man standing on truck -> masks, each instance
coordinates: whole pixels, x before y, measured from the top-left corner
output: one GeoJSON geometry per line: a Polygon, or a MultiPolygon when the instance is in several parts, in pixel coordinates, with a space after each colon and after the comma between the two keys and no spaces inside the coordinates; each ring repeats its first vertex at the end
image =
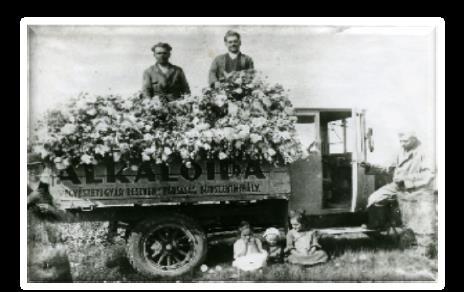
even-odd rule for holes
{"type": "Polygon", "coordinates": [[[436,198],[433,190],[434,170],[424,153],[419,140],[413,131],[404,131],[399,134],[399,139],[402,149],[396,157],[395,161],[387,168],[375,167],[367,163],[360,163],[368,172],[383,171],[390,171],[394,169],[393,176],[393,182],[382,187],[369,196],[367,207],[372,209],[377,205],[381,205],[387,201],[397,199],[401,215],[401,219],[404,227],[414,233],[415,240],[419,248],[422,253],[430,252],[430,248],[435,246],[436,226],[435,222],[436,218],[436,198]]]}
{"type": "Polygon", "coordinates": [[[218,87],[220,82],[230,73],[234,71],[239,71],[243,70],[254,69],[254,66],[252,58],[240,52],[240,48],[241,44],[240,34],[234,31],[228,30],[224,37],[224,41],[228,51],[226,54],[219,55],[214,59],[210,68],[208,79],[209,85],[216,88],[218,87]]]}
{"type": "Polygon", "coordinates": [[[156,63],[145,70],[143,76],[143,86],[142,90],[145,97],[151,97],[158,95],[168,101],[179,99],[181,95],[190,93],[190,88],[182,68],[174,65],[169,62],[169,59],[171,55],[172,47],[167,43],[161,43],[161,42],[154,45],[151,50],[153,51],[156,63]]]}

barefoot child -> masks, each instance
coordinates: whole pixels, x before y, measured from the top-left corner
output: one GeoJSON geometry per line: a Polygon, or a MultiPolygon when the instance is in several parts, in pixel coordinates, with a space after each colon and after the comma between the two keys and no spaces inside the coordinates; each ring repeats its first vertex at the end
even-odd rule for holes
{"type": "Polygon", "coordinates": [[[266,265],[267,256],[267,252],[262,248],[262,244],[260,240],[252,235],[252,231],[250,226],[247,222],[243,222],[239,230],[240,234],[240,238],[234,244],[234,261],[232,265],[240,270],[247,271],[253,271],[261,268],[266,265]]]}
{"type": "Polygon", "coordinates": [[[327,254],[318,243],[318,237],[316,231],[310,230],[305,230],[302,222],[303,217],[299,214],[292,216],[290,221],[292,228],[287,235],[287,246],[285,250],[289,254],[288,258],[288,262],[294,264],[308,266],[326,262],[329,259],[327,254]]]}

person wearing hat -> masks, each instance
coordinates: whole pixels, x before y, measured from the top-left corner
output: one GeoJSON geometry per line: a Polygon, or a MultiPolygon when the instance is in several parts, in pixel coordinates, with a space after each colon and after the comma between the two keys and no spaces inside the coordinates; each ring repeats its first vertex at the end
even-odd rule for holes
{"type": "Polygon", "coordinates": [[[285,244],[283,240],[282,241],[282,236],[280,232],[277,228],[271,227],[266,229],[263,235],[264,240],[263,243],[263,247],[268,253],[268,263],[278,263],[283,261],[285,244]]]}
{"type": "Polygon", "coordinates": [[[434,169],[431,162],[426,156],[421,144],[414,131],[410,130],[400,131],[398,135],[400,144],[402,149],[398,154],[393,162],[387,167],[374,166],[367,163],[361,163],[362,167],[366,168],[366,173],[371,174],[382,172],[391,172],[393,169],[393,182],[385,185],[377,190],[368,197],[367,206],[368,210],[377,206],[381,206],[390,200],[397,200],[401,216],[401,220],[406,233],[414,233],[414,240],[422,253],[426,254],[430,246],[432,246],[436,243],[435,236],[436,230],[435,219],[436,199],[433,191],[434,185],[434,169]]]}
{"type": "Polygon", "coordinates": [[[169,59],[171,55],[172,47],[167,43],[161,43],[161,42],[154,45],[151,50],[152,50],[156,61],[156,63],[145,70],[143,74],[143,85],[142,92],[145,97],[159,96],[163,98],[167,101],[170,101],[178,99],[185,94],[190,94],[190,88],[182,68],[181,68],[170,63],[169,59]]]}
{"type": "Polygon", "coordinates": [[[241,40],[240,34],[234,31],[228,30],[224,37],[224,43],[228,50],[227,54],[218,55],[213,61],[209,71],[208,80],[210,86],[217,88],[222,80],[232,72],[235,71],[254,69],[254,64],[252,58],[240,52],[241,40]]]}
{"type": "Polygon", "coordinates": [[[49,185],[41,177],[44,169],[42,160],[39,154],[31,153],[28,156],[27,173],[28,173],[27,196],[28,196],[27,203],[28,208],[37,208],[38,214],[47,213],[48,210],[52,210],[53,203],[53,199],[49,191],[49,185]]]}
{"type": "Polygon", "coordinates": [[[60,231],[52,223],[59,219],[59,212],[54,203],[53,197],[50,193],[49,185],[43,177],[43,163],[40,155],[32,153],[28,155],[28,161],[27,168],[28,172],[27,209],[27,217],[28,271],[27,273],[28,281],[45,282],[71,282],[72,279],[69,260],[67,254],[60,231]]]}

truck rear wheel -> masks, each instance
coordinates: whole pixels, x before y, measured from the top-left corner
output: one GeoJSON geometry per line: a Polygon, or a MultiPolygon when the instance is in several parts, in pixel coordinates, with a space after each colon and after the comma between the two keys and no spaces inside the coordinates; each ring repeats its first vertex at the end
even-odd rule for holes
{"type": "Polygon", "coordinates": [[[166,277],[175,277],[186,273],[202,263],[206,255],[207,249],[207,242],[205,233],[197,223],[192,219],[186,216],[179,214],[167,214],[144,220],[136,225],[129,236],[127,244],[127,254],[130,262],[135,269],[142,274],[149,277],[157,276],[166,277]]]}

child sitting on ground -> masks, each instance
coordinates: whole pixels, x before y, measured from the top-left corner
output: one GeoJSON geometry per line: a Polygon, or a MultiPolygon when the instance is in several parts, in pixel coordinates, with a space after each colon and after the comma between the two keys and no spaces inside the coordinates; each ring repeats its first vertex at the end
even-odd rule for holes
{"type": "Polygon", "coordinates": [[[292,264],[307,266],[323,263],[328,261],[328,255],[322,248],[318,242],[318,235],[316,231],[312,230],[305,230],[303,224],[303,216],[300,214],[296,214],[291,217],[290,221],[292,228],[287,235],[287,244],[285,251],[288,255],[288,262],[292,264]]]}
{"type": "Polygon", "coordinates": [[[261,241],[252,234],[252,230],[250,226],[247,222],[242,222],[242,223],[239,229],[240,234],[240,238],[234,244],[234,261],[232,265],[240,270],[245,271],[252,271],[257,270],[265,266],[268,254],[262,247],[261,241]]]}
{"type": "Polygon", "coordinates": [[[278,263],[283,261],[284,251],[284,243],[282,240],[281,235],[278,229],[272,227],[265,230],[263,237],[266,240],[262,243],[264,248],[268,254],[268,263],[278,263]]]}

